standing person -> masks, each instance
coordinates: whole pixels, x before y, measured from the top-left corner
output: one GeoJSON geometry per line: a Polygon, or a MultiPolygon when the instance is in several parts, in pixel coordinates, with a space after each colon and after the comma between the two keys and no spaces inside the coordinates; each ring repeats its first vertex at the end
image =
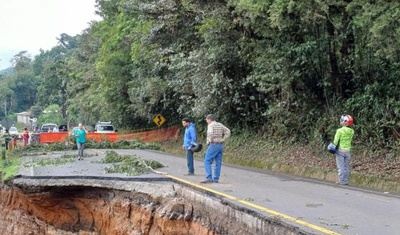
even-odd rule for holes
{"type": "Polygon", "coordinates": [[[83,157],[84,145],[86,141],[86,136],[87,132],[86,128],[81,124],[83,123],[79,123],[78,126],[78,130],[77,128],[74,132],[74,136],[76,137],[77,146],[78,150],[78,160],[83,160],[83,157]]]}
{"type": "Polygon", "coordinates": [[[207,143],[208,147],[205,154],[204,164],[206,175],[206,180],[200,183],[218,183],[219,181],[222,162],[223,152],[224,148],[223,147],[224,142],[230,137],[231,131],[221,123],[215,121],[215,119],[213,115],[210,114],[206,116],[206,121],[208,125],[207,130],[207,143]],[[215,160],[214,175],[213,177],[211,166],[215,160]]]}
{"type": "Polygon", "coordinates": [[[36,125],[34,128],[34,130],[32,135],[32,139],[31,137],[33,143],[36,144],[40,143],[39,142],[39,140],[40,136],[39,138],[40,131],[36,125]]]}
{"type": "Polygon", "coordinates": [[[12,148],[13,147],[9,146],[9,142],[13,139],[12,138],[10,134],[8,129],[6,128],[4,133],[3,136],[5,140],[5,146],[6,150],[10,150],[9,149],[11,150],[12,148]]]}
{"type": "Polygon", "coordinates": [[[349,181],[350,173],[351,147],[352,139],[354,135],[354,130],[348,126],[352,126],[354,123],[353,118],[349,115],[343,114],[340,119],[341,128],[337,129],[334,139],[333,144],[339,147],[335,154],[336,158],[336,162],[338,171],[338,184],[344,185],[348,185],[349,181]]]}
{"type": "Polygon", "coordinates": [[[197,138],[196,133],[195,124],[190,122],[191,121],[187,118],[182,119],[182,124],[185,128],[184,138],[183,147],[186,151],[187,163],[188,171],[185,175],[194,175],[194,167],[193,152],[191,149],[192,145],[197,142],[197,138]]]}
{"type": "Polygon", "coordinates": [[[29,137],[30,137],[29,132],[27,128],[24,128],[23,135],[22,133],[22,138],[24,142],[24,146],[27,146],[28,145],[29,137]]]}

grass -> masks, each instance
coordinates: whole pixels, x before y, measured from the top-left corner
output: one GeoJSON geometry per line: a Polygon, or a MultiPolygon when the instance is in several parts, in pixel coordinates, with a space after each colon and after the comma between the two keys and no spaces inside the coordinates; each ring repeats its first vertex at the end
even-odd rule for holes
{"type": "Polygon", "coordinates": [[[39,160],[25,163],[23,166],[25,167],[29,167],[48,166],[57,166],[62,165],[73,162],[76,160],[76,156],[70,155],[65,155],[61,157],[49,158],[43,158],[39,160]]]}
{"type": "Polygon", "coordinates": [[[1,160],[0,167],[0,172],[2,172],[3,176],[2,180],[6,180],[16,175],[18,172],[20,164],[20,158],[15,156],[11,156],[13,157],[9,157],[4,160],[1,160]]]}
{"type": "Polygon", "coordinates": [[[252,158],[252,159],[241,158],[229,157],[225,157],[224,160],[224,162],[236,165],[252,167],[254,168],[261,169],[269,168],[272,165],[274,161],[270,162],[267,162],[260,160],[252,158]]]}

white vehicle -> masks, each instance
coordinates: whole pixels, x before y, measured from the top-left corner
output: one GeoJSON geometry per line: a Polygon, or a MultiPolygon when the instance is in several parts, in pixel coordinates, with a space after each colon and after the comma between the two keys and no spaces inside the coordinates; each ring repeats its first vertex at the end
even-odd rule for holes
{"type": "Polygon", "coordinates": [[[11,135],[19,135],[19,132],[17,128],[13,126],[11,128],[10,126],[9,133],[11,135]]]}
{"type": "Polygon", "coordinates": [[[100,122],[100,121],[96,124],[95,129],[95,133],[115,133],[117,131],[111,121],[107,122],[100,122]]]}
{"type": "Polygon", "coordinates": [[[45,123],[47,124],[43,124],[41,127],[40,132],[45,133],[49,132],[53,132],[53,129],[57,127],[58,127],[58,125],[53,123],[45,123]]]}

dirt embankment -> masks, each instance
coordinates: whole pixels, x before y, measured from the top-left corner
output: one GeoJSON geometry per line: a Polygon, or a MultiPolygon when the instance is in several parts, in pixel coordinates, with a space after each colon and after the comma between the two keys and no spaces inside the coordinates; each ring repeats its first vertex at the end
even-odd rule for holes
{"type": "Polygon", "coordinates": [[[15,235],[25,234],[30,235],[130,235],[184,235],[253,234],[304,234],[294,227],[282,223],[273,219],[264,218],[252,212],[238,208],[227,202],[195,191],[170,182],[127,182],[75,179],[15,179],[0,186],[0,230],[2,234],[15,235]]]}
{"type": "Polygon", "coordinates": [[[154,196],[139,192],[131,192],[93,187],[77,186],[34,188],[21,188],[3,185],[0,192],[1,204],[0,227],[4,234],[84,234],[116,234],[120,235],[129,234],[219,234],[204,226],[198,221],[194,221],[192,217],[197,216],[193,210],[193,206],[180,198],[154,196]]]}
{"type": "Polygon", "coordinates": [[[130,192],[103,188],[82,186],[48,187],[32,187],[20,188],[10,185],[3,185],[0,191],[1,204],[0,227],[4,234],[55,234],[105,234],[109,235],[114,234],[122,235],[129,234],[219,234],[204,226],[198,221],[193,220],[194,213],[192,205],[181,198],[171,197],[162,198],[160,194],[154,196],[136,191],[130,192]]]}

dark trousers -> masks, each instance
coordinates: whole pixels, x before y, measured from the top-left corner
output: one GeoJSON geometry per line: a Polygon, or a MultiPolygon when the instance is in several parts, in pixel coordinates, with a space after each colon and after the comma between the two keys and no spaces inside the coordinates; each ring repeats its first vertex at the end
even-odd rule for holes
{"type": "Polygon", "coordinates": [[[190,150],[186,150],[187,161],[188,173],[192,173],[190,174],[194,173],[194,161],[193,152],[190,150]]]}

